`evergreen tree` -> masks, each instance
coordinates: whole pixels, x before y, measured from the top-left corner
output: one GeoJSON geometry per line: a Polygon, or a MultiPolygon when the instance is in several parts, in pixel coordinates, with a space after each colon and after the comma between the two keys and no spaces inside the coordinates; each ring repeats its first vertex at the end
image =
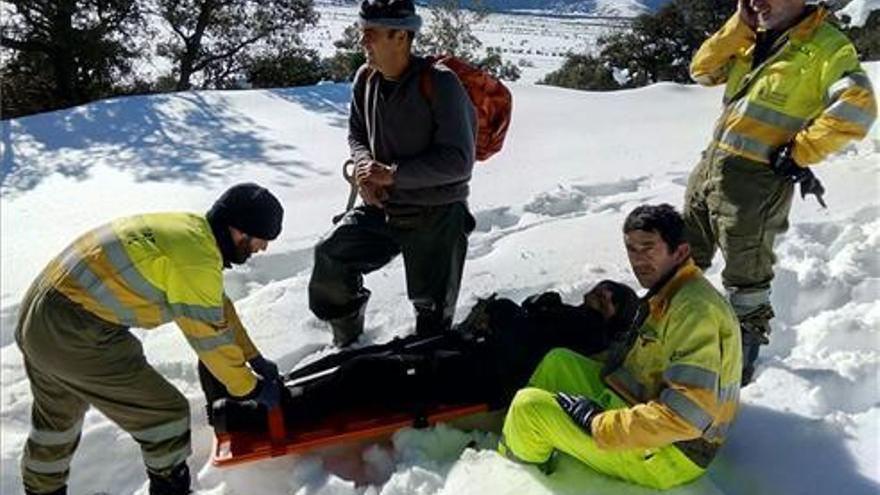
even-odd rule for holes
{"type": "Polygon", "coordinates": [[[8,0],[4,6],[2,45],[3,49],[2,86],[2,114],[4,118],[76,105],[114,94],[131,72],[131,60],[135,53],[135,36],[143,26],[138,3],[134,0],[8,0]]]}
{"type": "Polygon", "coordinates": [[[471,62],[475,60],[479,51],[483,43],[473,34],[472,26],[481,22],[488,16],[488,11],[484,9],[479,1],[473,2],[474,9],[463,9],[462,0],[437,0],[431,3],[431,19],[426,29],[418,36],[416,50],[422,53],[451,55],[471,62]]]}
{"type": "Polygon", "coordinates": [[[431,20],[427,27],[417,39],[415,51],[432,55],[451,55],[484,69],[497,78],[512,81],[519,79],[521,70],[513,63],[503,61],[500,52],[490,49],[484,57],[480,58],[482,43],[473,32],[472,27],[485,20],[489,13],[480,0],[465,1],[461,0],[437,0],[431,4],[431,20]],[[465,6],[471,7],[465,10],[465,6]]]}
{"type": "Polygon", "coordinates": [[[324,60],[324,64],[329,78],[334,81],[348,81],[352,80],[358,68],[365,63],[366,58],[360,44],[360,32],[357,24],[353,24],[345,28],[341,39],[334,41],[336,51],[334,55],[324,60]]]}
{"type": "Polygon", "coordinates": [[[736,3],[725,0],[672,0],[655,13],[642,15],[636,18],[630,30],[602,37],[598,41],[599,51],[594,54],[572,54],[562,68],[544,78],[543,83],[575,88],[597,90],[641,86],[661,81],[690,82],[688,67],[692,56],[706,38],[716,31],[735,10],[736,3]],[[619,81],[612,76],[616,73],[619,77],[619,81]]]}
{"type": "Polygon", "coordinates": [[[493,75],[495,77],[502,80],[515,81],[519,79],[521,75],[521,71],[516,65],[509,61],[504,61],[498,51],[489,49],[487,56],[477,62],[477,66],[493,75]]]}
{"type": "Polygon", "coordinates": [[[262,55],[255,57],[247,62],[247,79],[251,87],[258,88],[285,87],[296,86],[313,85],[328,78],[328,73],[319,56],[317,51],[309,49],[291,49],[272,55],[262,55]]]}
{"type": "Polygon", "coordinates": [[[194,77],[199,77],[202,87],[229,87],[245,76],[247,62],[274,53],[292,49],[301,45],[299,34],[305,27],[317,23],[318,16],[314,9],[312,0],[158,0],[158,13],[167,23],[175,37],[160,44],[158,53],[171,59],[173,63],[177,90],[192,89],[194,77]]]}
{"type": "Polygon", "coordinates": [[[542,84],[582,90],[601,91],[618,89],[622,86],[617,83],[611,70],[600,60],[594,56],[577,54],[569,54],[561,68],[548,74],[537,83],[542,84]]]}

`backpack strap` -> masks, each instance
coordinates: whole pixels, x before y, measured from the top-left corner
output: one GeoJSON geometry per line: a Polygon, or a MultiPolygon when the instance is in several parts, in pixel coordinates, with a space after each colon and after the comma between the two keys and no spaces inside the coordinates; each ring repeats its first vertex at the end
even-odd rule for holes
{"type": "Polygon", "coordinates": [[[433,105],[434,97],[434,80],[433,73],[438,63],[442,63],[443,58],[436,56],[429,56],[425,58],[428,62],[422,70],[421,69],[419,84],[419,89],[424,98],[428,100],[429,105],[433,105]]]}
{"type": "Polygon", "coordinates": [[[368,67],[365,72],[363,103],[364,107],[364,118],[370,152],[375,159],[375,136],[376,114],[376,94],[378,90],[373,81],[377,72],[374,68],[368,67]]]}

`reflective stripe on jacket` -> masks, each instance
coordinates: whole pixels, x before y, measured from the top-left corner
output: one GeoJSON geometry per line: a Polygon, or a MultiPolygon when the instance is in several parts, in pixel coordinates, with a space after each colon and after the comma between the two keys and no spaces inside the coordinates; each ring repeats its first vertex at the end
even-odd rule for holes
{"type": "Polygon", "coordinates": [[[611,449],[653,448],[695,439],[704,439],[712,456],[722,442],[737,410],[742,357],[739,325],[729,304],[702,275],[701,271],[690,259],[648,302],[650,312],[638,331],[636,340],[620,367],[605,376],[605,382],[633,406],[626,409],[609,410],[598,415],[593,423],[593,436],[600,448],[611,449]]]}
{"type": "Polygon", "coordinates": [[[782,145],[794,141],[793,158],[799,165],[806,166],[819,162],[851,141],[865,137],[876,118],[877,108],[871,83],[861,66],[854,46],[844,35],[827,21],[827,10],[820,7],[779,37],[774,44],[767,59],[753,68],[756,34],[735,13],[720,30],[704,42],[693,58],[690,68],[692,78],[701,85],[714,85],[726,82],[724,99],[725,109],[716,124],[714,142],[719,148],[767,164],[773,152],[782,145]]]}
{"type": "Polygon", "coordinates": [[[243,327],[232,304],[223,292],[222,258],[209,224],[204,216],[187,213],[160,213],[124,217],[85,233],[48,264],[42,275],[41,283],[55,288],[93,314],[109,322],[129,327],[151,328],[174,320],[199,357],[234,396],[248,395],[256,386],[256,377],[244,363],[258,353],[243,327]]]}

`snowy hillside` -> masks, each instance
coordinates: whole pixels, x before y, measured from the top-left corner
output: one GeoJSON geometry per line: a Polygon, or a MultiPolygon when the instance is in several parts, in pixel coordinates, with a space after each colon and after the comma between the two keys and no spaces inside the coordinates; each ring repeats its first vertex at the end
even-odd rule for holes
{"type": "MultiPolygon", "coordinates": [[[[345,203],[347,188],[338,171],[348,151],[345,144],[348,86],[331,84],[304,88],[234,92],[193,92],[108,100],[73,109],[2,122],[0,174],[0,289],[0,421],[0,494],[21,494],[18,458],[29,427],[30,392],[12,332],[22,292],[46,262],[80,232],[119,215],[166,210],[204,210],[232,182],[259,181],[281,197],[287,210],[282,236],[247,267],[227,273],[227,284],[256,343],[285,369],[329,348],[330,332],[308,312],[305,290],[311,266],[312,247],[345,203]]],[[[875,126],[871,137],[827,161],[817,170],[828,190],[828,210],[796,198],[790,232],[781,239],[773,298],[779,311],[771,346],[763,352],[757,382],[743,391],[743,407],[725,449],[701,482],[670,492],[681,495],[876,494],[880,488],[880,213],[880,130],[875,126]]],[[[514,299],[552,288],[573,302],[598,279],[615,278],[636,286],[623,249],[620,227],[626,213],[642,202],[681,204],[686,178],[698,159],[720,108],[721,91],[669,84],[616,93],[588,93],[523,84],[512,86],[515,99],[513,123],[504,152],[475,170],[470,205],[479,223],[471,239],[458,314],[461,318],[476,298],[494,291],[514,299]]],[[[222,471],[207,464],[212,435],[204,422],[194,356],[178,329],[168,326],[140,334],[150,361],[189,397],[193,414],[194,455],[189,460],[203,495],[294,494],[298,495],[639,494],[648,492],[601,477],[568,461],[550,478],[494,454],[494,433],[464,432],[445,427],[402,431],[389,442],[321,454],[284,458],[222,471]]],[[[87,415],[82,442],[72,465],[71,494],[144,494],[145,477],[135,442],[95,411],[87,415]]],[[[366,278],[374,294],[362,343],[380,342],[411,331],[413,320],[405,295],[401,261],[366,278]]],[[[880,88],[880,63],[869,66],[874,84],[880,88]]],[[[709,275],[718,284],[718,269],[709,275]]]]}
{"type": "MultiPolygon", "coordinates": [[[[478,4],[495,12],[527,11],[561,15],[572,14],[615,15],[629,15],[657,9],[670,0],[482,0],[478,1],[466,0],[461,4],[470,7],[478,4]]],[[[361,0],[315,0],[316,5],[358,5],[361,0]]],[[[436,2],[429,0],[417,0],[416,4],[420,6],[429,6],[436,2]]]]}
{"type": "MultiPolygon", "coordinates": [[[[485,20],[472,26],[474,33],[483,44],[483,49],[494,48],[507,60],[518,65],[523,73],[520,82],[535,82],[561,66],[568,52],[585,53],[594,50],[599,36],[610,33],[616,24],[612,21],[592,18],[593,15],[632,16],[642,12],[641,6],[626,10],[621,7],[629,3],[618,0],[597,0],[596,4],[608,6],[602,13],[592,13],[588,16],[582,15],[562,15],[551,11],[538,9],[526,12],[498,12],[488,15],[485,20]]],[[[303,37],[308,46],[317,50],[324,56],[332,55],[335,50],[333,42],[341,38],[345,28],[353,24],[357,17],[357,8],[353,4],[336,2],[316,2],[316,10],[321,13],[318,24],[304,33],[303,37]]],[[[420,7],[419,12],[426,26],[431,22],[430,9],[420,7]]]]}

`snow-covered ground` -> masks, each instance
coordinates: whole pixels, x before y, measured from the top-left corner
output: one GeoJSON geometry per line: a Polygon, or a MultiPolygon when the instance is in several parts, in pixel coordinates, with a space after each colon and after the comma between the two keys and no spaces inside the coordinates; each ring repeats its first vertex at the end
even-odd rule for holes
{"type": "MultiPolygon", "coordinates": [[[[257,344],[285,369],[328,349],[331,334],[308,312],[305,289],[311,266],[312,247],[345,203],[347,188],[338,171],[348,151],[345,143],[348,85],[328,85],[290,89],[232,92],[194,92],[117,99],[0,123],[0,212],[2,267],[0,310],[0,419],[0,493],[21,494],[18,458],[29,427],[30,391],[12,335],[21,294],[43,265],[79,233],[116,216],[160,210],[206,210],[217,195],[232,183],[248,180],[264,184],[281,197],[287,210],[283,235],[249,265],[226,274],[230,291],[257,344]]],[[[829,159],[817,171],[826,185],[829,210],[796,198],[790,232],[781,239],[773,298],[779,312],[771,345],[763,354],[757,382],[744,390],[742,408],[727,445],[704,479],[673,494],[876,494],[880,488],[880,264],[880,131],[876,125],[870,138],[829,159]]],[[[591,93],[514,83],[514,118],[504,152],[475,169],[470,205],[479,223],[471,239],[458,314],[461,318],[476,297],[495,291],[516,299],[536,291],[555,289],[571,302],[600,278],[615,278],[636,286],[623,250],[620,227],[626,213],[641,202],[682,203],[685,181],[707,140],[720,107],[720,90],[668,84],[615,93],[591,93]]],[[[186,394],[192,405],[194,450],[190,463],[202,493],[214,495],[277,494],[377,495],[598,493],[615,495],[647,492],[603,477],[567,460],[553,477],[509,462],[493,453],[494,433],[465,432],[447,427],[401,431],[390,441],[327,453],[277,459],[222,471],[208,465],[211,434],[205,424],[193,353],[178,330],[169,326],[148,332],[140,331],[149,361],[186,394]]],[[[93,410],[87,416],[82,443],[73,462],[70,494],[143,494],[145,479],[136,443],[93,410]]],[[[362,343],[380,342],[411,331],[413,319],[405,295],[401,261],[366,278],[374,292],[362,343]]],[[[868,66],[876,86],[880,87],[880,63],[868,66]]],[[[718,284],[717,266],[709,275],[718,284]]]]}
{"type": "Polygon", "coordinates": [[[846,15],[850,17],[852,26],[863,26],[871,12],[875,10],[880,10],[880,0],[854,0],[847,3],[840,11],[840,15],[846,15]]]}

